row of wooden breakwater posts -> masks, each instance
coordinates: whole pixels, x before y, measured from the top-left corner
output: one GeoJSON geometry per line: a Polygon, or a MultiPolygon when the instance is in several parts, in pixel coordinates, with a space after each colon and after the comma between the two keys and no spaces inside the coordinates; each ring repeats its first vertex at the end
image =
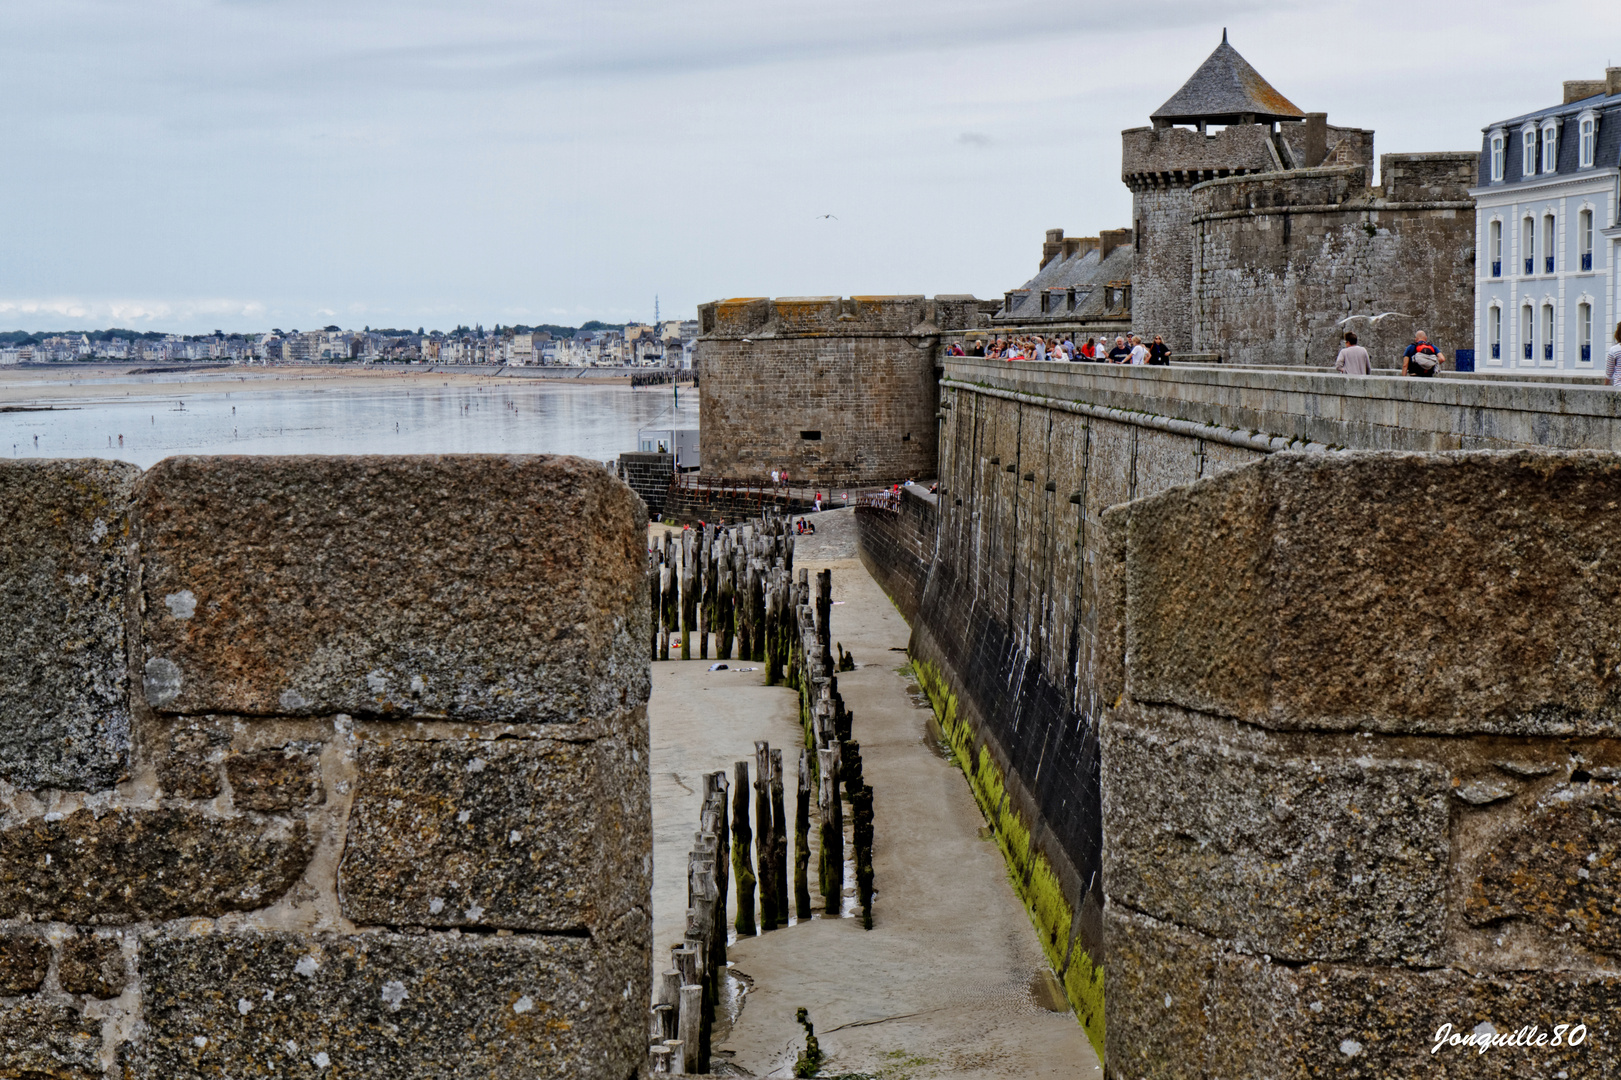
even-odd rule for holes
{"type": "Polygon", "coordinates": [[[719,659],[729,658],[734,635],[740,658],[765,662],[768,683],[781,682],[798,691],[805,744],[798,752],[791,880],[783,753],[760,741],[754,744],[755,780],[750,784],[748,761],[737,761],[730,781],[725,770],[704,774],[698,830],[687,863],[688,904],[683,942],[671,947],[671,965],[655,979],[650,1028],[652,1072],[666,1074],[708,1073],[711,1036],[727,963],[729,893],[735,884],[736,912],[732,927],[741,938],[789,926],[790,902],[798,921],[844,916],[844,883],[853,877],[857,913],[868,930],[873,925],[873,791],[864,781],[860,744],[853,739],[853,718],[837,688],[837,671],[853,670],[853,660],[839,647],[836,666],[829,630],[832,602],[831,570],[817,572],[814,592],[806,569],[792,576],[792,539],[781,521],[765,518],[735,527],[687,531],[678,549],[670,536],[650,555],[649,576],[657,612],[672,591],[679,620],[655,619],[655,645],[689,626],[715,627],[719,659]],[[815,900],[810,885],[812,818],[818,837],[815,900]],[[686,622],[688,596],[702,621],[686,622]],[[845,802],[849,802],[850,834],[847,846],[845,802]],[[735,598],[729,610],[720,603],[722,595],[735,598]]]}

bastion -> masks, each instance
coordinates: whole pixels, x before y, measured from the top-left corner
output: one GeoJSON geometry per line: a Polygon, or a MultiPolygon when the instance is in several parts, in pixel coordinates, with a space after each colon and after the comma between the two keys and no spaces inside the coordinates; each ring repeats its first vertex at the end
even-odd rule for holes
{"type": "Polygon", "coordinates": [[[629,490],[595,463],[547,456],[175,458],[148,469],[98,460],[0,463],[9,526],[0,545],[0,657],[7,673],[0,706],[0,1076],[130,1080],[277,1075],[387,1078],[582,1077],[623,1080],[642,1069],[650,962],[650,807],[646,768],[647,598],[641,584],[646,511],[629,490]],[[589,521],[590,527],[563,533],[557,521],[589,521]]]}
{"type": "Polygon", "coordinates": [[[774,470],[787,471],[794,484],[860,485],[934,476],[937,466],[936,413],[940,333],[987,326],[985,305],[971,296],[861,296],[727,300],[701,305],[696,365],[700,373],[701,455],[705,476],[760,482],[774,470]]]}

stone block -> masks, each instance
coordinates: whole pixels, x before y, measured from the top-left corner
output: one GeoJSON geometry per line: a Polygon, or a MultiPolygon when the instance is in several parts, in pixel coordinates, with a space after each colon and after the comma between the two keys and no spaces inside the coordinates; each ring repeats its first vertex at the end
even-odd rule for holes
{"type": "Polygon", "coordinates": [[[471,455],[403,457],[176,457],[159,463],[141,477],[139,524],[143,555],[144,690],[149,703],[161,713],[274,715],[443,716],[475,721],[576,722],[643,702],[649,689],[645,639],[645,516],[636,497],[598,464],[564,457],[471,455]]]}
{"type": "Polygon", "coordinates": [[[1135,910],[1283,959],[1437,963],[1445,951],[1450,773],[1432,762],[1382,758],[1353,740],[1312,739],[1310,745],[1236,731],[1231,724],[1169,716],[1169,710],[1113,710],[1102,725],[1104,877],[1110,897],[1135,910]]]}
{"type": "Polygon", "coordinates": [[[641,753],[618,741],[578,742],[503,739],[442,742],[398,740],[389,745],[365,744],[358,753],[358,781],[338,880],[344,915],[362,925],[498,928],[566,932],[598,929],[631,908],[647,906],[651,888],[645,858],[650,846],[650,805],[641,753]]]}
{"type": "Polygon", "coordinates": [[[42,937],[24,934],[0,934],[0,997],[31,993],[39,989],[46,977],[50,963],[51,949],[49,942],[42,937]]]}
{"type": "Polygon", "coordinates": [[[1614,782],[1620,775],[1610,780],[1558,785],[1545,790],[1532,808],[1501,843],[1484,854],[1465,904],[1465,919],[1479,926],[1506,920],[1525,920],[1555,935],[1572,937],[1585,948],[1612,956],[1621,956],[1621,786],[1614,782]]]}
{"type": "Polygon", "coordinates": [[[1316,455],[1287,454],[1137,503],[1129,523],[1128,646],[1133,663],[1128,693],[1140,700],[1173,703],[1274,728],[1561,736],[1621,734],[1621,550],[1610,540],[1621,523],[1621,458],[1606,453],[1506,451],[1431,455],[1383,453],[1316,455]]]}
{"type": "Polygon", "coordinates": [[[321,779],[319,743],[293,743],[280,748],[265,749],[232,755],[225,760],[225,772],[231,786],[233,803],[237,808],[261,812],[277,812],[315,805],[324,801],[324,790],[321,779]]]}
{"type": "Polygon", "coordinates": [[[218,727],[193,722],[183,724],[170,732],[168,739],[169,752],[159,757],[155,767],[165,794],[171,798],[194,799],[213,799],[222,791],[219,763],[231,739],[230,733],[218,727]]]}
{"type": "Polygon", "coordinates": [[[38,1000],[23,1000],[7,1005],[0,1005],[0,1076],[22,1080],[102,1080],[104,1075],[99,1059],[102,1043],[102,1020],[87,1017],[77,1009],[62,1004],[38,1000]]]}
{"type": "Polygon", "coordinates": [[[0,463],[0,507],[4,507],[5,539],[0,548],[0,688],[0,778],[22,788],[105,789],[125,774],[130,735],[125,624],[128,586],[129,508],[139,470],[129,464],[91,459],[0,463]]]}
{"type": "Polygon", "coordinates": [[[644,1034],[651,968],[644,915],[636,926],[620,925],[614,938],[371,934],[354,936],[303,936],[280,933],[213,933],[155,932],[142,939],[140,967],[147,1022],[120,1051],[120,1075],[129,1080],[161,1077],[170,1080],[242,1075],[248,1064],[265,1075],[359,1077],[379,1080],[576,1078],[615,1080],[638,1074],[646,1055],[644,1034]]]}
{"type": "Polygon", "coordinates": [[[64,991],[71,994],[84,994],[103,999],[115,997],[122,993],[126,980],[126,971],[121,942],[118,938],[101,935],[71,938],[63,942],[58,972],[59,983],[64,991]]]}
{"type": "Polygon", "coordinates": [[[0,830],[0,918],[106,924],[217,914],[266,907],[298,880],[312,855],[315,842],[304,820],[220,818],[187,808],[113,811],[98,817],[86,808],[55,819],[32,819],[0,830]]]}
{"type": "Polygon", "coordinates": [[[1611,1002],[1621,989],[1621,977],[1594,972],[1543,971],[1476,976],[1447,967],[1423,970],[1383,967],[1278,964],[1109,903],[1103,916],[1110,975],[1107,999],[1107,1064],[1114,1080],[1175,1080],[1224,1077],[1342,1077],[1358,1080],[1416,1077],[1562,1080],[1621,1077],[1621,1062],[1611,1050],[1621,1030],[1611,1002]],[[1587,1026],[1585,1043],[1576,1047],[1494,1047],[1483,1054],[1471,1046],[1434,1047],[1443,1024],[1463,1036],[1479,1030],[1509,1034],[1534,1025],[1543,1034],[1578,1022],[1587,1026]]]}

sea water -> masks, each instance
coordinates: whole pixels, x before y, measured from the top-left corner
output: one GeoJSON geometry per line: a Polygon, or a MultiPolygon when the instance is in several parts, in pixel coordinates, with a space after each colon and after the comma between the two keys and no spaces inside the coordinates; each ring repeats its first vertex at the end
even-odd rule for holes
{"type": "Polygon", "coordinates": [[[175,454],[381,454],[526,453],[570,454],[605,461],[637,448],[638,429],[698,427],[698,394],[694,388],[646,387],[563,383],[552,380],[493,379],[477,385],[328,388],[312,387],[230,392],[218,381],[203,385],[176,384],[172,398],[52,399],[52,387],[42,384],[33,405],[53,405],[49,411],[0,412],[0,456],[15,458],[115,457],[144,467],[175,454]]]}

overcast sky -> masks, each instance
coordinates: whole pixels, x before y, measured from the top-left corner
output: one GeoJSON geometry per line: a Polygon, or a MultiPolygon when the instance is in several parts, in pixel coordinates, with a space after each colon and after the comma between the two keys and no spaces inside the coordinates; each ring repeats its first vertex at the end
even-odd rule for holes
{"type": "Polygon", "coordinates": [[[1611,2],[1467,3],[1138,0],[1134,2],[651,0],[341,0],[13,0],[0,6],[0,107],[7,151],[0,175],[0,329],[129,326],[183,332],[303,328],[651,320],[656,294],[665,317],[692,317],[697,303],[723,296],[966,292],[997,296],[1034,272],[1045,228],[1083,235],[1130,224],[1130,195],[1120,181],[1120,129],[1143,125],[1229,31],[1232,44],[1289,99],[1338,123],[1376,129],[1376,152],[1477,149],[1484,124],[1559,101],[1562,79],[1601,77],[1607,62],[1621,63],[1621,6],[1611,2]]]}

